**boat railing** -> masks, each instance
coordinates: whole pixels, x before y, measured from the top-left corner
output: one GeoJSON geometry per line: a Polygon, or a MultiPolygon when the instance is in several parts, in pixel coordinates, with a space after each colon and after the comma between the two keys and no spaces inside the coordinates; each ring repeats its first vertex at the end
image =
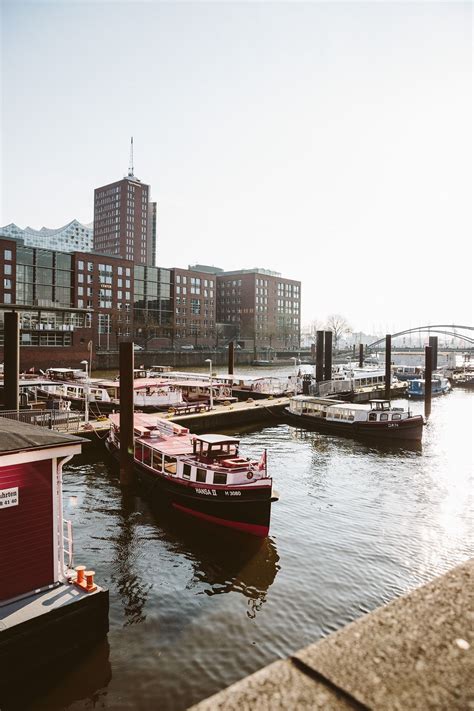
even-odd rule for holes
{"type": "Polygon", "coordinates": [[[65,565],[69,568],[73,568],[74,556],[73,533],[72,525],[72,521],[64,519],[63,522],[63,548],[65,560],[65,565]]]}
{"type": "Polygon", "coordinates": [[[81,413],[61,410],[43,408],[40,410],[0,410],[0,417],[2,417],[24,423],[45,427],[49,429],[58,429],[69,432],[78,432],[80,428],[81,418],[81,413]]]}

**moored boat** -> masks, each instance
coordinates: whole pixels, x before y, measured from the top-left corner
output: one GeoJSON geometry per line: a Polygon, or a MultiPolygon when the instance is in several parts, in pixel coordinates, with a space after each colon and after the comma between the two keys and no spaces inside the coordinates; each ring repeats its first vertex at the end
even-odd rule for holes
{"type": "MultiPolygon", "coordinates": [[[[139,482],[153,504],[169,504],[177,510],[213,524],[261,537],[267,536],[269,530],[271,503],[278,499],[272,488],[272,478],[267,475],[266,451],[258,461],[239,455],[239,442],[238,438],[214,434],[192,435],[187,428],[152,415],[134,414],[135,439],[134,448],[134,466],[139,482]]],[[[111,429],[105,445],[117,459],[120,453],[119,430],[119,415],[110,415],[111,429]]]]}
{"type": "MultiPolygon", "coordinates": [[[[442,375],[434,374],[432,380],[431,396],[434,397],[448,393],[451,389],[451,385],[448,378],[442,375]]],[[[420,378],[416,378],[409,381],[407,391],[408,397],[414,399],[424,399],[425,395],[425,380],[420,378]]]]}
{"type": "Polygon", "coordinates": [[[371,400],[368,405],[362,404],[347,403],[343,401],[303,395],[290,398],[289,406],[285,411],[291,422],[301,427],[313,428],[327,433],[331,433],[354,437],[366,437],[390,440],[411,440],[418,441],[422,439],[423,417],[413,415],[410,411],[406,411],[402,408],[392,407],[388,400],[371,400]]]}

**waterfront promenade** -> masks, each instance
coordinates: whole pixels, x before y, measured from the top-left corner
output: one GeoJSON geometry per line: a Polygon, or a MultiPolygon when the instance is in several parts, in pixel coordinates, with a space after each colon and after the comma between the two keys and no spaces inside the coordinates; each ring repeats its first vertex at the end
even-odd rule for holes
{"type": "Polygon", "coordinates": [[[433,581],[355,621],[339,631],[283,660],[275,662],[192,707],[192,711],[232,711],[292,709],[318,709],[341,711],[348,709],[380,709],[397,711],[436,710],[463,711],[474,708],[474,661],[473,606],[474,558],[433,581]]]}

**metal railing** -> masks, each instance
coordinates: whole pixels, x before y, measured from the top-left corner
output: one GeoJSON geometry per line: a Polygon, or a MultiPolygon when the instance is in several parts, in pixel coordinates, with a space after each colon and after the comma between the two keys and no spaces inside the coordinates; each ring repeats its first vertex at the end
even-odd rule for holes
{"type": "Polygon", "coordinates": [[[69,432],[79,432],[81,421],[81,412],[76,412],[44,409],[42,410],[0,410],[0,417],[2,417],[24,423],[69,432]]]}

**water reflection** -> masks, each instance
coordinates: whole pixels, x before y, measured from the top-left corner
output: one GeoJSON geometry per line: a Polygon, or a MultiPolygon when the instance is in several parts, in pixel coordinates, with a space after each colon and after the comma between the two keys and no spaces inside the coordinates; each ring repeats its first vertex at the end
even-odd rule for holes
{"type": "Polygon", "coordinates": [[[311,442],[312,446],[322,452],[329,451],[335,444],[341,452],[359,452],[364,454],[375,452],[379,455],[398,455],[407,452],[421,453],[423,449],[422,442],[406,440],[407,441],[394,442],[387,440],[374,441],[370,440],[354,439],[344,436],[330,435],[316,432],[312,430],[301,429],[289,426],[289,430],[293,439],[311,442]]]}

